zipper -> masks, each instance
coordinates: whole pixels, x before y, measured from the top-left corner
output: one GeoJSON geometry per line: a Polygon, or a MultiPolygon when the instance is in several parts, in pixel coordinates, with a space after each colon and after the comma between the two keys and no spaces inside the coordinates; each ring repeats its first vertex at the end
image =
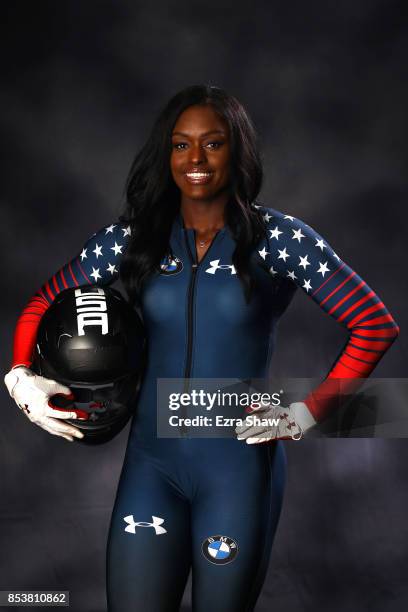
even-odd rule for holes
{"type": "MultiPolygon", "coordinates": [[[[188,236],[186,230],[185,235],[185,239],[186,247],[192,267],[192,272],[190,280],[188,292],[187,323],[187,349],[186,364],[184,374],[183,392],[185,393],[189,392],[189,380],[191,372],[193,341],[193,324],[194,302],[194,294],[198,269],[207,256],[219,233],[215,234],[205,254],[199,262],[197,262],[196,241],[196,235],[194,230],[194,235],[195,257],[194,257],[189,244],[188,236]]],[[[188,427],[183,423],[180,428],[181,437],[185,438],[188,432],[188,427]]],[[[187,407],[183,405],[181,413],[184,418],[187,414],[187,407]]]]}
{"type": "MultiPolygon", "coordinates": [[[[209,252],[220,232],[219,230],[213,238],[205,254],[199,262],[197,262],[197,257],[193,257],[188,239],[187,232],[185,234],[186,245],[192,266],[192,273],[189,286],[188,297],[188,312],[187,335],[187,354],[184,378],[189,379],[191,371],[193,337],[193,323],[194,301],[194,292],[195,288],[197,271],[203,261],[206,259],[209,252]]],[[[185,382],[185,389],[189,388],[187,382],[185,382]]],[[[196,235],[194,230],[194,232],[194,246],[196,235]]]]}
{"type": "Polygon", "coordinates": [[[184,374],[184,378],[188,379],[191,373],[192,351],[193,318],[194,293],[198,263],[192,263],[192,273],[189,286],[188,299],[188,311],[187,334],[187,353],[185,370],[184,374]]]}
{"type": "MultiPolygon", "coordinates": [[[[192,267],[192,272],[189,285],[188,293],[187,346],[186,364],[184,374],[183,392],[185,393],[189,392],[189,380],[191,372],[193,341],[193,324],[194,302],[194,293],[198,269],[207,256],[220,231],[218,231],[213,238],[205,254],[199,262],[197,262],[196,239],[196,234],[194,230],[195,257],[194,257],[189,244],[188,236],[186,230],[185,235],[185,239],[186,247],[192,267]]],[[[183,423],[179,428],[182,438],[186,437],[189,428],[183,423]]],[[[183,405],[181,413],[182,417],[186,417],[187,413],[187,407],[183,405]]]]}

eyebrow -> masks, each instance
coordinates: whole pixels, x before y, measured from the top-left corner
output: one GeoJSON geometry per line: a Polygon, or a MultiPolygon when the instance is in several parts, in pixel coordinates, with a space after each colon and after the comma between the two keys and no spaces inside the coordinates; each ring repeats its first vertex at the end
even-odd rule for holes
{"type": "MultiPolygon", "coordinates": [[[[200,135],[203,137],[204,137],[211,134],[215,134],[217,133],[225,135],[225,132],[222,130],[212,130],[200,135]]],[[[189,134],[184,133],[182,132],[176,131],[172,133],[173,137],[174,135],[178,135],[189,138],[189,134]]]]}

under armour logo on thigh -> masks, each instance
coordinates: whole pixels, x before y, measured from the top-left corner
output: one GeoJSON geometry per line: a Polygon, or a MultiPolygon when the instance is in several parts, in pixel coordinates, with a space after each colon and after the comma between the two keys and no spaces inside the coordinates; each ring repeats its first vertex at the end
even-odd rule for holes
{"type": "Polygon", "coordinates": [[[163,518],[152,516],[152,523],[146,522],[135,522],[133,515],[127,515],[123,520],[129,525],[125,529],[125,531],[131,533],[136,534],[136,527],[150,527],[154,528],[156,535],[164,534],[167,533],[166,529],[160,526],[164,521],[163,518]]]}

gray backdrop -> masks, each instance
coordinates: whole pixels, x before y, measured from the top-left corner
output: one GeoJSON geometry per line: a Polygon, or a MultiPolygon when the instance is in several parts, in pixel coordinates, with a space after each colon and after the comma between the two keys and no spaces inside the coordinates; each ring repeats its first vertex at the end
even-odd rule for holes
{"type": "MultiPolygon", "coordinates": [[[[3,10],[1,115],[3,157],[1,245],[4,272],[2,365],[4,373],[9,368],[13,327],[25,302],[56,269],[78,252],[86,238],[118,214],[124,181],[133,156],[143,143],[157,113],[171,95],[189,84],[207,82],[226,88],[245,104],[259,129],[267,178],[261,196],[266,204],[301,218],[325,236],[342,258],[377,291],[402,328],[401,336],[374,372],[379,377],[406,377],[406,310],[406,193],[407,23],[403,13],[404,2],[382,1],[207,3],[126,1],[17,2],[3,10]]],[[[265,584],[256,611],[319,610],[396,612],[408,608],[406,507],[408,502],[407,471],[408,448],[405,440],[319,439],[287,444],[289,475],[284,508],[265,584]]],[[[72,611],[104,612],[104,557],[108,524],[126,441],[127,430],[106,447],[90,449],[52,437],[29,423],[2,389],[0,441],[0,589],[70,589],[72,611]]],[[[336,357],[347,335],[300,291],[281,323],[274,365],[276,374],[296,377],[323,376],[336,357]]]]}

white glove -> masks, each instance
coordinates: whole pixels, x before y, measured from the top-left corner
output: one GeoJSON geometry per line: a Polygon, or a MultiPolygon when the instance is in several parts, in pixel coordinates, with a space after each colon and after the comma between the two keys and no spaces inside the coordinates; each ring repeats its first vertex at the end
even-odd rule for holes
{"type": "Polygon", "coordinates": [[[53,380],[37,375],[28,368],[19,365],[6,374],[4,380],[10,395],[29,420],[54,435],[61,436],[72,442],[74,437],[83,438],[83,433],[77,428],[67,423],[63,423],[59,419],[78,419],[77,413],[58,408],[52,405],[50,398],[55,395],[65,395],[73,397],[69,388],[53,380]]]}
{"type": "Polygon", "coordinates": [[[274,439],[287,439],[300,440],[307,431],[316,424],[316,421],[305,403],[301,402],[291,403],[288,408],[280,406],[273,406],[270,404],[264,404],[257,408],[251,407],[251,414],[245,420],[243,425],[235,429],[238,440],[245,440],[247,444],[254,444],[262,442],[267,442],[274,439]],[[256,419],[262,422],[257,423],[256,419]]]}

